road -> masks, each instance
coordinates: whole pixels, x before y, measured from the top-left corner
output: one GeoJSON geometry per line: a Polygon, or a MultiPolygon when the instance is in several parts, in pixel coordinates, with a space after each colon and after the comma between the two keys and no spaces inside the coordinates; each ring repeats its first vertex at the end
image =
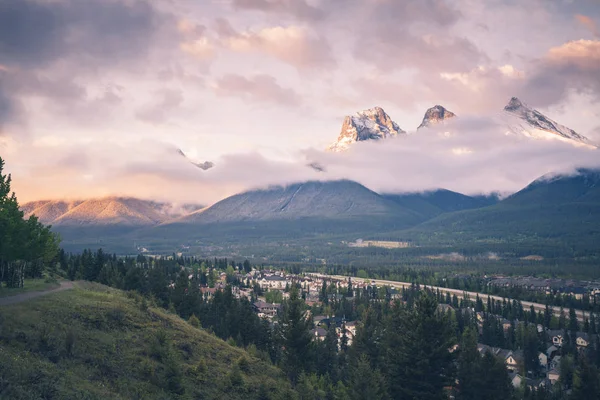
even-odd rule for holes
{"type": "Polygon", "coordinates": [[[0,306],[3,306],[15,304],[35,298],[46,295],[66,290],[72,289],[75,282],[67,281],[65,282],[60,282],[60,286],[58,288],[47,290],[41,291],[27,292],[19,294],[12,296],[0,298],[0,306]]]}
{"type": "MultiPolygon", "coordinates": [[[[478,295],[485,302],[487,301],[488,295],[475,292],[470,292],[434,286],[422,285],[432,290],[438,290],[443,293],[450,293],[451,295],[456,294],[460,299],[465,295],[469,297],[471,300],[475,300],[478,295]]],[[[412,283],[383,280],[371,279],[367,279],[376,284],[376,285],[389,286],[397,288],[408,287],[412,286],[412,283]]],[[[546,306],[543,304],[525,301],[521,301],[523,307],[527,312],[533,304],[534,310],[544,312],[546,306]]],[[[575,310],[577,317],[580,322],[583,322],[585,317],[589,318],[589,312],[585,312],[581,310],[575,310]]],[[[504,299],[512,301],[511,299],[493,295],[489,295],[489,297],[497,301],[503,301],[504,299]]],[[[347,280],[348,276],[330,275],[327,276],[331,278],[341,280],[347,280]]],[[[550,308],[556,317],[560,316],[560,307],[551,307],[550,308]]],[[[352,277],[353,280],[366,280],[361,278],[352,277]]],[[[568,309],[564,311],[568,314],[568,309]]]]}

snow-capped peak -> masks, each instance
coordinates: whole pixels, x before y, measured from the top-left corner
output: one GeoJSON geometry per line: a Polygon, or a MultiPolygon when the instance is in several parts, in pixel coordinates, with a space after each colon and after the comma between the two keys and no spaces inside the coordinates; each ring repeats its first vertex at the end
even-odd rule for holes
{"type": "Polygon", "coordinates": [[[353,116],[345,116],[341,131],[337,141],[327,148],[328,151],[344,151],[353,143],[361,141],[383,139],[407,133],[398,126],[381,107],[375,107],[373,108],[358,112],[353,116]]]}
{"type": "Polygon", "coordinates": [[[436,105],[433,107],[428,109],[425,114],[423,119],[417,130],[429,126],[438,124],[452,118],[456,117],[456,115],[442,106],[440,105],[436,105]]]}
{"type": "Polygon", "coordinates": [[[571,129],[556,122],[545,116],[538,111],[531,108],[516,97],[512,97],[508,103],[504,108],[504,115],[509,133],[520,134],[535,138],[557,139],[573,143],[579,145],[584,145],[590,147],[598,147],[584,136],[579,134],[571,129]]]}

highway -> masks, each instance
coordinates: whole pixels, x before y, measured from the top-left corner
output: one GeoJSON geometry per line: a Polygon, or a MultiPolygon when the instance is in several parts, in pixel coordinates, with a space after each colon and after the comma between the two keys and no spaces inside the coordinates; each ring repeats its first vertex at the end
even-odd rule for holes
{"type": "MultiPolygon", "coordinates": [[[[475,292],[470,292],[447,288],[427,285],[421,285],[421,287],[426,287],[434,291],[438,290],[442,293],[456,294],[458,298],[463,298],[465,295],[472,300],[476,300],[476,297],[479,296],[485,304],[487,301],[488,295],[475,292]]],[[[412,283],[384,280],[356,278],[358,277],[351,277],[352,281],[369,281],[378,286],[390,286],[396,288],[411,287],[412,283]]],[[[521,302],[525,311],[528,311],[532,305],[536,311],[545,311],[545,306],[544,304],[522,301],[521,302]]],[[[577,317],[580,322],[583,322],[585,317],[589,318],[589,312],[585,312],[581,310],[575,310],[577,317]]],[[[319,276],[325,276],[337,280],[347,280],[348,276],[331,275],[313,274],[319,276]]],[[[512,301],[513,299],[492,295],[488,296],[497,301],[509,300],[512,301]]],[[[560,307],[555,307],[551,306],[550,308],[556,317],[560,316],[560,307]]],[[[568,310],[566,308],[565,313],[568,319],[568,310]]]]}

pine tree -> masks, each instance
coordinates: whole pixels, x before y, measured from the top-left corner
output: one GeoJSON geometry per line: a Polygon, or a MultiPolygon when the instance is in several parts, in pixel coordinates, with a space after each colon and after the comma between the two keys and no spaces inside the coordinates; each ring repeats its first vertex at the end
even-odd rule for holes
{"type": "Polygon", "coordinates": [[[284,312],[281,321],[281,329],[283,359],[283,367],[292,381],[296,382],[301,373],[306,370],[311,360],[312,356],[310,347],[312,339],[309,329],[311,322],[310,318],[306,318],[305,306],[302,300],[299,296],[298,289],[294,286],[290,294],[290,298],[284,304],[284,312]]]}
{"type": "Polygon", "coordinates": [[[594,366],[589,364],[585,358],[581,357],[579,365],[574,374],[573,381],[573,391],[570,399],[575,400],[596,400],[600,399],[600,379],[597,368],[594,366]]]}
{"type": "Polygon", "coordinates": [[[378,370],[372,370],[368,357],[363,354],[351,368],[349,380],[349,398],[352,400],[361,400],[365,399],[374,400],[387,399],[387,394],[385,388],[385,383],[382,376],[378,370]]]}
{"type": "Polygon", "coordinates": [[[455,356],[450,350],[455,343],[455,337],[447,315],[442,315],[437,312],[437,304],[434,298],[425,293],[421,293],[417,299],[413,310],[398,306],[393,310],[387,332],[387,361],[386,370],[390,396],[394,399],[411,399],[434,400],[448,398],[444,389],[454,383],[454,360],[455,356]]]}
{"type": "Polygon", "coordinates": [[[460,348],[460,352],[458,358],[458,367],[457,374],[458,382],[457,394],[456,398],[464,400],[476,400],[481,398],[482,385],[483,383],[480,378],[481,371],[480,367],[481,361],[481,357],[477,349],[476,335],[469,327],[463,332],[460,348]]]}

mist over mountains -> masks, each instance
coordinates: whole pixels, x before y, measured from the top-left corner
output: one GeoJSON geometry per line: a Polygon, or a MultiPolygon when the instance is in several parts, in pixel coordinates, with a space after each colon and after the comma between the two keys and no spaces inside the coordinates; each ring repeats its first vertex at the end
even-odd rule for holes
{"type": "MultiPolygon", "coordinates": [[[[314,147],[290,152],[284,157],[273,157],[258,150],[218,156],[205,161],[190,158],[181,149],[158,142],[147,142],[133,151],[133,145],[75,148],[60,146],[39,156],[24,152],[19,161],[24,165],[44,165],[42,173],[34,174],[28,179],[16,179],[16,191],[21,199],[35,199],[103,198],[108,195],[149,199],[159,202],[186,204],[212,204],[234,194],[275,185],[287,185],[299,182],[349,180],[357,182],[379,193],[400,193],[430,191],[442,188],[474,196],[493,193],[512,194],[540,176],[554,171],[567,172],[580,168],[600,168],[600,159],[593,141],[534,110],[515,97],[509,101],[505,108],[492,115],[457,115],[439,104],[427,110],[420,125],[411,130],[396,122],[379,106],[342,119],[342,129],[337,142],[327,152],[314,147]],[[111,153],[115,160],[105,163],[106,153],[111,153]]],[[[15,178],[27,176],[25,171],[15,171],[15,178]]],[[[335,138],[335,133],[328,133],[324,141],[335,138]]]]}

